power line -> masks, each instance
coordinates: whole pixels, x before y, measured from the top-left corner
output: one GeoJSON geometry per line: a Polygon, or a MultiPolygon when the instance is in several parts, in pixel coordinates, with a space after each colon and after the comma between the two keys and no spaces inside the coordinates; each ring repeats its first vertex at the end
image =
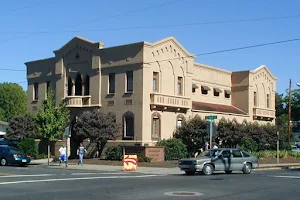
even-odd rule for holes
{"type": "MultiPolygon", "coordinates": [[[[268,46],[278,44],[291,42],[300,41],[300,38],[294,38],[296,39],[292,39],[279,41],[272,42],[259,44],[254,45],[246,46],[235,48],[226,49],[224,50],[220,50],[209,52],[204,53],[194,54],[194,56],[204,56],[206,55],[217,54],[221,53],[234,51],[247,49],[260,47],[264,46],[268,46]]],[[[147,64],[164,61],[175,60],[179,58],[172,58],[170,59],[160,60],[144,63],[147,64]]],[[[0,71],[25,71],[27,70],[15,69],[0,69],[0,71]]],[[[184,56],[180,58],[186,58],[193,57],[193,56],[184,56]]]]}
{"type": "Polygon", "coordinates": [[[4,42],[10,41],[22,38],[25,38],[42,34],[54,32],[64,29],[80,25],[85,24],[94,23],[92,22],[109,19],[126,15],[138,12],[143,11],[160,7],[176,3],[181,2],[186,0],[174,0],[165,3],[159,4],[152,6],[147,7],[126,12],[115,15],[104,17],[96,18],[93,20],[85,22],[74,24],[69,26],[65,26],[63,27],[50,30],[42,32],[34,33],[29,35],[17,37],[11,39],[5,40],[0,41],[1,43],[4,42]]]}
{"type": "MultiPolygon", "coordinates": [[[[294,15],[290,16],[286,16],[272,17],[261,18],[243,19],[238,20],[220,21],[204,22],[200,22],[184,24],[163,25],[151,26],[147,26],[118,28],[97,29],[93,30],[72,30],[60,31],[56,31],[57,33],[84,32],[90,32],[109,31],[113,31],[128,30],[147,29],[161,28],[180,27],[190,26],[203,25],[219,24],[236,23],[242,22],[261,21],[272,20],[281,19],[300,18],[300,15],[294,15]]],[[[50,33],[52,32],[45,31],[42,31],[38,32],[0,32],[0,34],[12,34],[25,33],[29,33],[34,34],[39,33],[43,34],[50,33]]]]}
{"type": "MultiPolygon", "coordinates": [[[[279,41],[272,42],[259,44],[247,46],[235,48],[232,48],[223,50],[219,50],[210,52],[195,54],[193,55],[196,56],[202,56],[216,54],[221,53],[234,51],[247,49],[260,47],[264,46],[268,46],[278,44],[291,42],[300,41],[300,38],[294,38],[296,39],[292,39],[279,41]]],[[[147,64],[158,62],[164,61],[175,60],[179,58],[173,58],[171,59],[159,60],[146,63],[147,64]]],[[[187,58],[192,57],[194,56],[183,56],[185,57],[180,57],[183,58],[187,58]]]]}

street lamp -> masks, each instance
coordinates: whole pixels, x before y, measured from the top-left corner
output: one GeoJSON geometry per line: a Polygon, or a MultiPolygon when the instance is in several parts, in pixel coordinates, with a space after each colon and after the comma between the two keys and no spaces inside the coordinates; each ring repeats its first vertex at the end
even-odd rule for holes
{"type": "Polygon", "coordinates": [[[296,83],[297,86],[300,87],[300,83],[296,83]]]}

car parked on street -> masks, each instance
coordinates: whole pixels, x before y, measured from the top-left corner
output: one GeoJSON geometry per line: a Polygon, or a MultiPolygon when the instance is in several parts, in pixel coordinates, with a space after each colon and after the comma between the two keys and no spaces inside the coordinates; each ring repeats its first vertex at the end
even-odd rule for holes
{"type": "Polygon", "coordinates": [[[258,167],[258,158],[243,150],[230,148],[217,148],[219,149],[214,149],[202,152],[200,155],[195,158],[191,158],[181,159],[178,162],[178,167],[188,175],[193,175],[197,172],[201,172],[205,175],[212,175],[216,171],[224,171],[228,174],[234,171],[241,171],[245,174],[251,173],[253,169],[258,167]]]}
{"type": "Polygon", "coordinates": [[[25,153],[18,149],[14,147],[6,145],[0,145],[0,164],[1,166],[10,165],[17,165],[24,166],[28,165],[31,161],[31,160],[25,153]]]}

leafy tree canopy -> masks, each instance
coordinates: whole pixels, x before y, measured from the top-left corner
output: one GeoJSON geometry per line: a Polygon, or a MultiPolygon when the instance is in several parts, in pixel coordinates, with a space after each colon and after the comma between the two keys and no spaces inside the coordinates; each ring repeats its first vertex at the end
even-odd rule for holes
{"type": "Polygon", "coordinates": [[[33,118],[36,128],[37,136],[38,138],[53,141],[60,139],[62,139],[65,127],[69,121],[69,111],[66,107],[64,102],[61,102],[58,107],[56,107],[54,98],[54,94],[52,90],[49,90],[47,97],[43,102],[36,112],[33,116],[33,118]]]}
{"type": "Polygon", "coordinates": [[[200,151],[200,149],[204,147],[205,142],[209,141],[209,136],[207,132],[207,122],[199,117],[195,116],[197,117],[195,117],[183,122],[182,126],[176,130],[175,134],[175,138],[181,139],[183,142],[187,147],[188,152],[190,155],[194,155],[195,153],[200,151]]]}
{"type": "Polygon", "coordinates": [[[4,82],[6,83],[0,83],[0,120],[3,121],[10,121],[14,116],[19,115],[25,114],[27,109],[27,96],[25,92],[20,85],[19,85],[15,83],[10,83],[4,82]]]}
{"type": "Polygon", "coordinates": [[[27,114],[23,115],[17,116],[14,117],[10,120],[8,129],[6,134],[5,137],[9,139],[17,140],[21,140],[25,138],[35,138],[35,129],[33,121],[32,116],[31,114],[27,114]]]}
{"type": "Polygon", "coordinates": [[[87,111],[83,112],[81,116],[78,119],[75,125],[74,126],[74,131],[75,129],[77,139],[82,140],[89,138],[91,142],[96,143],[99,154],[101,153],[104,147],[108,140],[115,140],[119,135],[120,137],[120,127],[121,126],[116,123],[116,115],[110,112],[106,114],[95,110],[92,111],[87,111]]]}

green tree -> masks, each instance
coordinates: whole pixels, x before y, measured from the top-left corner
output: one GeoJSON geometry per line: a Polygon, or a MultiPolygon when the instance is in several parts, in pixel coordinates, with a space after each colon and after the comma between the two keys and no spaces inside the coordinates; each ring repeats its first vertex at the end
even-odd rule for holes
{"type": "Polygon", "coordinates": [[[28,113],[27,114],[13,117],[9,122],[9,126],[6,134],[5,135],[6,138],[14,140],[21,140],[25,138],[35,138],[35,129],[32,117],[32,115],[28,113]]]}
{"type": "Polygon", "coordinates": [[[231,120],[223,118],[221,118],[221,119],[218,123],[217,130],[217,134],[220,139],[221,139],[222,143],[222,147],[236,147],[236,146],[241,144],[242,139],[245,133],[245,129],[247,125],[246,123],[240,124],[235,120],[235,119],[231,121],[231,120]]]}
{"type": "Polygon", "coordinates": [[[277,117],[278,117],[282,115],[282,114],[286,114],[287,113],[286,104],[288,102],[285,102],[285,96],[284,98],[283,94],[276,93],[275,100],[276,118],[277,117]]]}
{"type": "Polygon", "coordinates": [[[27,109],[27,96],[25,92],[20,85],[19,85],[15,83],[10,83],[4,82],[6,83],[0,83],[0,120],[9,122],[13,116],[25,114],[27,109]]]}
{"type": "Polygon", "coordinates": [[[197,116],[195,117],[183,122],[182,126],[175,131],[174,137],[178,139],[181,139],[186,146],[188,151],[189,155],[195,155],[196,152],[200,153],[200,149],[203,148],[204,144],[209,141],[209,136],[207,132],[207,125],[208,123],[204,120],[203,120],[199,117],[197,116]]]}
{"type": "Polygon", "coordinates": [[[119,135],[120,137],[120,125],[116,123],[116,115],[110,112],[106,114],[102,113],[97,110],[92,110],[94,111],[87,111],[83,112],[81,116],[78,119],[75,125],[74,124],[74,129],[76,133],[76,138],[81,141],[85,139],[89,138],[92,143],[96,143],[96,146],[100,156],[101,154],[103,149],[108,140],[115,140],[119,135]]]}
{"type": "Polygon", "coordinates": [[[35,124],[37,136],[40,139],[48,141],[48,164],[49,166],[50,152],[50,141],[55,141],[59,139],[62,139],[63,137],[64,130],[69,121],[69,111],[66,107],[64,102],[61,102],[56,108],[56,104],[54,98],[54,94],[52,90],[49,90],[47,97],[43,102],[38,108],[37,112],[34,114],[33,119],[35,124]]]}

